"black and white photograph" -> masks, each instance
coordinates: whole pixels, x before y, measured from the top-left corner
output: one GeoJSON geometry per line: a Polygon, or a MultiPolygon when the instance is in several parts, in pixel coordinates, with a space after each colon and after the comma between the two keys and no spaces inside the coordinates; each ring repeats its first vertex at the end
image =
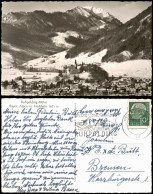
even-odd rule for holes
{"type": "Polygon", "coordinates": [[[152,1],[53,1],[47,2],[35,1],[25,2],[27,1],[15,2],[2,2],[1,35],[1,95],[4,96],[151,96],[152,89],[152,1]]]}

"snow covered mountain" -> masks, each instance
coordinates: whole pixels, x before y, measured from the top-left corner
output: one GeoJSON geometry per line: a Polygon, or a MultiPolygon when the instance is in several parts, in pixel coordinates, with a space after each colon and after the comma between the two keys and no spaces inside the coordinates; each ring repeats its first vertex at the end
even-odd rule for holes
{"type": "Polygon", "coordinates": [[[152,7],[150,7],[131,20],[124,24],[123,24],[117,19],[102,9],[89,7],[77,7],[62,13],[63,12],[47,13],[41,11],[13,13],[8,14],[2,18],[2,48],[4,52],[10,53],[14,60],[20,62],[20,67],[27,69],[31,68],[42,69],[53,69],[60,70],[65,66],[74,65],[76,60],[78,64],[86,63],[84,64],[95,64],[104,69],[111,75],[121,75],[123,74],[144,77],[142,76],[150,76],[151,65],[150,61],[151,57],[151,47],[152,49],[151,41],[152,33],[151,29],[152,17],[152,7]],[[128,67],[132,68],[133,63],[133,72],[129,71],[128,67]],[[139,68],[139,63],[141,63],[141,71],[139,68]],[[145,75],[142,73],[146,71],[145,75]],[[134,60],[131,62],[128,60],[134,60]]]}
{"type": "Polygon", "coordinates": [[[9,14],[3,16],[2,21],[2,23],[5,23],[10,24],[19,28],[30,30],[32,32],[47,32],[53,30],[65,29],[68,30],[87,30],[93,27],[99,26],[102,22],[105,22],[108,28],[112,28],[117,27],[122,24],[119,20],[112,16],[108,13],[103,10],[103,12],[99,12],[97,8],[92,8],[91,10],[84,8],[80,7],[76,7],[76,8],[69,10],[65,12],[59,12],[47,13],[43,11],[25,12],[15,12],[7,13],[9,14]],[[110,22],[113,20],[113,23],[110,22]]]}
{"type": "Polygon", "coordinates": [[[102,8],[88,7],[83,7],[88,10],[89,10],[94,14],[98,15],[101,19],[107,19],[108,21],[112,21],[114,17],[107,12],[103,9],[102,8]]]}
{"type": "Polygon", "coordinates": [[[35,58],[39,57],[43,55],[51,55],[71,48],[78,45],[84,40],[95,37],[103,31],[107,32],[123,24],[119,20],[107,13],[107,14],[103,12],[104,18],[98,11],[96,14],[96,9],[89,10],[85,8],[79,7],[74,8],[65,12],[59,12],[47,13],[43,11],[25,12],[12,12],[7,14],[2,17],[2,50],[5,52],[9,52],[15,59],[18,65],[19,64],[35,58]],[[18,49],[16,51],[12,50],[13,47],[18,49]]]}
{"type": "Polygon", "coordinates": [[[89,31],[101,29],[101,28],[108,29],[113,29],[121,25],[122,24],[118,19],[111,15],[107,12],[104,10],[100,8],[90,7],[79,7],[79,6],[75,8],[67,11],[66,13],[70,15],[75,17],[80,16],[85,17],[90,24],[88,27],[89,29],[89,31]],[[94,26],[93,24],[94,22],[94,26]]]}
{"type": "Polygon", "coordinates": [[[151,59],[152,49],[151,39],[152,37],[152,29],[151,31],[152,23],[152,6],[151,6],[137,16],[126,23],[122,25],[118,28],[113,29],[113,30],[106,33],[101,33],[101,35],[94,39],[92,39],[92,38],[82,42],[81,44],[69,50],[67,56],[69,58],[74,57],[83,52],[85,53],[92,52],[93,54],[98,52],[104,49],[108,49],[107,55],[103,58],[103,61],[119,61],[117,62],[133,59],[151,59]]]}

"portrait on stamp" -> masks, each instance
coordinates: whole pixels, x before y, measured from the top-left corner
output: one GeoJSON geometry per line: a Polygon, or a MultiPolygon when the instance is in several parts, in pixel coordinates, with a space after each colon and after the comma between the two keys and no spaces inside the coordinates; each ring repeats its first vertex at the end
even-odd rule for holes
{"type": "Polygon", "coordinates": [[[129,126],[149,126],[149,114],[150,116],[149,112],[150,110],[149,106],[149,102],[129,102],[129,126]]]}

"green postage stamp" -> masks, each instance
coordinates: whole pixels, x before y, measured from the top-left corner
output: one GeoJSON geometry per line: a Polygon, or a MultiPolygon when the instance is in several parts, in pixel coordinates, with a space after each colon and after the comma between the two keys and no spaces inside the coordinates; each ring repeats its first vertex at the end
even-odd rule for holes
{"type": "Polygon", "coordinates": [[[144,101],[130,101],[129,104],[129,120],[128,118],[129,122],[129,127],[146,127],[150,125],[150,102],[144,101]]]}

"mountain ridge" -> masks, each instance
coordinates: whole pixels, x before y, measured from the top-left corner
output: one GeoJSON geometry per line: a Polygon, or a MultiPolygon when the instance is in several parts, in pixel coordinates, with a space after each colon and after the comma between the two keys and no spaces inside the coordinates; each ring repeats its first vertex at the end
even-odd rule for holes
{"type": "Polygon", "coordinates": [[[146,59],[146,58],[151,59],[151,39],[152,33],[151,28],[152,14],[152,5],[145,10],[129,21],[124,24],[123,23],[120,27],[101,35],[94,40],[91,39],[83,42],[79,45],[69,50],[67,56],[69,58],[77,56],[79,53],[84,52],[86,53],[90,51],[94,53],[99,52],[99,51],[107,48],[108,50],[107,55],[102,59],[105,61],[116,61],[114,60],[120,61],[124,60],[141,58],[146,59]],[[131,52],[131,57],[127,58],[120,54],[125,51],[131,52]]]}
{"type": "MultiPolygon", "coordinates": [[[[116,26],[122,24],[118,19],[107,13],[107,17],[100,17],[91,11],[84,8],[77,6],[79,7],[73,8],[75,9],[68,10],[65,12],[55,12],[47,13],[44,11],[35,10],[34,12],[11,12],[7,14],[2,17],[2,23],[6,23],[11,24],[18,27],[28,28],[29,30],[28,25],[32,22],[30,28],[32,24],[35,25],[39,26],[39,22],[40,24],[42,29],[36,29],[35,30],[36,31],[44,29],[45,30],[49,30],[54,27],[67,27],[72,30],[75,29],[87,30],[91,27],[95,27],[98,26],[102,19],[104,19],[107,25],[108,22],[110,25],[110,19],[106,20],[106,18],[111,18],[115,24],[116,26]],[[79,22],[77,26],[75,22],[79,22]],[[88,13],[88,18],[87,16],[88,13]],[[11,19],[12,16],[12,21],[11,19]],[[50,22],[49,24],[47,23],[50,22]]],[[[35,31],[31,27],[30,30],[31,30],[35,31]]]]}
{"type": "MultiPolygon", "coordinates": [[[[6,45],[8,44],[22,49],[23,45],[25,50],[29,50],[29,54],[37,50],[37,55],[33,56],[35,58],[45,54],[50,55],[63,51],[67,51],[65,58],[73,58],[77,56],[81,53],[90,53],[91,56],[105,49],[109,50],[103,58],[103,62],[112,61],[116,61],[118,62],[133,59],[151,59],[151,28],[152,14],[151,16],[152,6],[151,6],[124,24],[110,14],[101,9],[95,8],[83,8],[78,6],[78,7],[72,9],[65,12],[60,12],[46,13],[46,12],[37,10],[33,12],[13,12],[2,18],[3,23],[2,26],[2,39],[5,43],[5,51],[7,51],[6,45]],[[14,36],[16,31],[18,35],[15,40],[13,36],[14,36]],[[12,22],[10,19],[13,14],[12,22]]],[[[19,51],[16,55],[16,56],[20,55],[19,51]]],[[[11,51],[13,55],[15,53],[11,51]]]]}
{"type": "MultiPolygon", "coordinates": [[[[50,55],[64,50],[77,45],[84,39],[93,38],[95,37],[103,31],[108,31],[117,27],[122,24],[118,20],[114,18],[112,22],[107,21],[103,21],[98,15],[94,14],[90,11],[88,11],[89,17],[82,16],[79,12],[77,14],[73,13],[74,9],[79,9],[77,8],[63,12],[59,12],[47,13],[44,11],[36,10],[33,12],[12,12],[7,14],[2,17],[2,40],[5,44],[2,44],[2,50],[10,52],[15,57],[19,64],[35,58],[45,54],[50,55]],[[22,50],[25,49],[26,54],[26,58],[24,53],[19,51],[15,53],[15,51],[10,48],[15,47],[22,50]],[[67,36],[67,31],[73,31],[79,34],[77,37],[72,35],[67,36]],[[6,45],[10,44],[9,49],[6,45]]],[[[87,11],[85,9],[81,8],[83,11],[87,11]]]]}

